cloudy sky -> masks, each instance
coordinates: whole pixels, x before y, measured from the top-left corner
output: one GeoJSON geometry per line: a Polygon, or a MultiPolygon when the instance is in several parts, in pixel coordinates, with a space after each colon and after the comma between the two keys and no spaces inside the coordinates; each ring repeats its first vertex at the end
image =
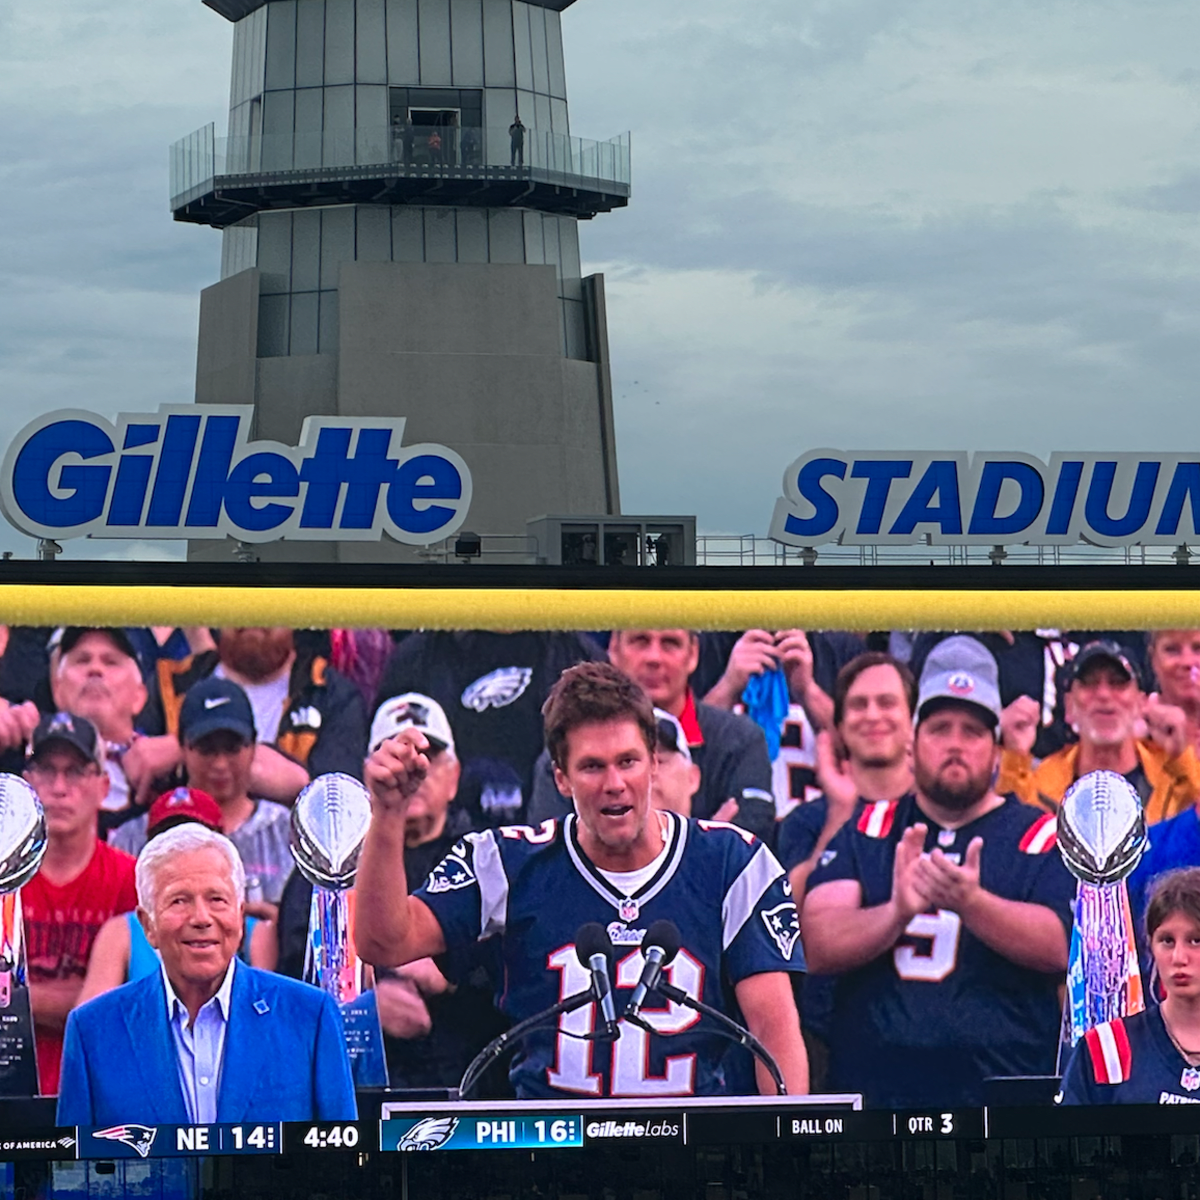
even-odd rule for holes
{"type": "MultiPolygon", "coordinates": [[[[703,530],[765,533],[784,467],[809,447],[975,449],[1166,449],[1193,445],[1200,360],[1200,10],[1179,0],[955,0],[581,0],[563,15],[574,133],[598,139],[633,130],[635,199],[629,209],[583,226],[584,268],[606,273],[624,510],[697,513],[703,530]]],[[[74,405],[109,412],[191,400],[199,289],[218,277],[218,235],[171,222],[166,205],[166,145],[226,111],[231,27],[195,0],[114,5],[110,0],[48,0],[0,6],[0,176],[4,184],[0,250],[0,440],[38,411],[74,405]]],[[[5,532],[0,547],[29,554],[29,540],[5,532]]]]}

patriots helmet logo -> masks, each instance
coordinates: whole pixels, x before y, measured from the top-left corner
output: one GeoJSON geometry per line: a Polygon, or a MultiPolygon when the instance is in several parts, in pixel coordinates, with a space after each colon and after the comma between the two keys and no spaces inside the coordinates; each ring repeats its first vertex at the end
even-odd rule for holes
{"type": "Polygon", "coordinates": [[[119,1142],[132,1148],[142,1158],[147,1158],[157,1133],[157,1128],[134,1124],[124,1124],[93,1132],[95,1138],[119,1142]]]}
{"type": "Polygon", "coordinates": [[[431,894],[440,894],[469,887],[476,883],[476,877],[472,867],[468,861],[464,850],[460,853],[461,844],[431,871],[425,889],[431,894]]]}
{"type": "Polygon", "coordinates": [[[785,959],[790,961],[800,935],[799,917],[794,903],[789,901],[761,912],[761,916],[772,939],[785,959]]]}
{"type": "Polygon", "coordinates": [[[527,690],[532,678],[532,668],[511,666],[497,669],[481,677],[469,685],[462,694],[461,699],[463,706],[480,713],[490,708],[502,708],[514,702],[527,690]]]}
{"type": "Polygon", "coordinates": [[[421,1120],[411,1127],[400,1141],[397,1148],[401,1151],[432,1150],[442,1147],[450,1140],[460,1122],[458,1117],[429,1117],[421,1120]]]}

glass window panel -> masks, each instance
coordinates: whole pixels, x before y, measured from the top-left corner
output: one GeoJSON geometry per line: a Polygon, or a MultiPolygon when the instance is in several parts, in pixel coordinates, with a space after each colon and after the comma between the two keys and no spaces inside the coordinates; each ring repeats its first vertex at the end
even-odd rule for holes
{"type": "Polygon", "coordinates": [[[300,355],[310,355],[318,353],[318,327],[319,299],[317,293],[310,292],[291,295],[291,323],[288,353],[293,356],[300,355]]]}
{"type": "Polygon", "coordinates": [[[527,5],[529,18],[531,41],[531,56],[534,90],[542,94],[549,93],[548,55],[545,22],[545,10],[539,6],[527,5]]]}
{"type": "Polygon", "coordinates": [[[297,0],[296,55],[296,87],[322,86],[324,80],[324,56],[325,0],[297,0]]]}
{"type": "Polygon", "coordinates": [[[327,86],[354,83],[355,13],[354,0],[326,0],[324,81],[327,86]]]}
{"type": "Polygon", "coordinates": [[[457,211],[457,261],[464,263],[488,263],[488,241],[487,214],[484,209],[463,209],[457,211]]]}
{"type": "Polygon", "coordinates": [[[310,209],[293,212],[292,263],[292,291],[316,291],[320,284],[320,255],[321,213],[317,210],[310,209]]]}
{"type": "Polygon", "coordinates": [[[360,206],[355,210],[356,238],[354,257],[358,261],[388,262],[392,257],[392,244],[391,215],[389,209],[382,207],[360,206]]]}
{"type": "Polygon", "coordinates": [[[419,81],[419,50],[417,0],[386,0],[388,63],[388,82],[393,85],[416,85],[419,81]]]}
{"type": "Polygon", "coordinates": [[[481,0],[451,0],[451,32],[453,81],[457,86],[480,88],[484,82],[483,15],[481,0]]]}
{"type": "Polygon", "coordinates": [[[257,357],[264,358],[286,356],[288,352],[288,342],[290,297],[286,295],[260,296],[259,308],[257,357]]]}
{"type": "Polygon", "coordinates": [[[513,48],[515,57],[516,83],[518,88],[532,91],[533,85],[532,59],[529,26],[529,6],[519,0],[513,0],[513,48]]]}
{"type": "Polygon", "coordinates": [[[355,254],[354,225],[354,208],[347,206],[322,210],[321,216],[321,256],[320,285],[321,290],[336,289],[338,285],[340,264],[344,262],[353,261],[355,254]]]}
{"type": "Polygon", "coordinates": [[[360,84],[387,84],[385,4],[383,0],[356,0],[356,27],[355,80],[360,84]]]}
{"type": "Polygon", "coordinates": [[[526,262],[532,264],[544,264],[546,260],[542,226],[542,214],[537,212],[526,212],[522,214],[524,225],[526,262]]]}
{"type": "Polygon", "coordinates": [[[293,213],[263,213],[259,215],[258,262],[260,273],[260,294],[265,295],[288,292],[290,288],[293,235],[292,231],[293,213]]]}
{"type": "Polygon", "coordinates": [[[423,210],[419,208],[397,207],[392,210],[392,224],[393,260],[399,262],[419,263],[425,260],[423,210]]]}
{"type": "Polygon", "coordinates": [[[513,29],[511,5],[504,3],[495,3],[490,1],[484,4],[483,18],[484,22],[484,51],[485,71],[484,82],[489,87],[514,87],[516,82],[513,46],[513,29]]]}
{"type": "Polygon", "coordinates": [[[324,291],[319,294],[319,314],[318,353],[338,353],[339,325],[339,314],[338,293],[334,291],[324,291]]]}
{"type": "Polygon", "coordinates": [[[445,87],[451,83],[449,0],[418,0],[420,63],[420,82],[424,85],[445,87]]]}
{"type": "Polygon", "coordinates": [[[545,19],[549,72],[549,90],[552,96],[566,100],[566,85],[560,13],[545,9],[545,19]]]}
{"type": "Polygon", "coordinates": [[[426,208],[424,212],[425,238],[425,261],[432,263],[454,263],[457,259],[455,213],[454,208],[426,208]]]}
{"type": "Polygon", "coordinates": [[[355,149],[354,110],[354,89],[347,86],[324,88],[323,165],[328,166],[353,165],[355,149]]]}
{"type": "Polygon", "coordinates": [[[525,263],[523,214],[516,211],[489,211],[488,216],[490,261],[497,263],[525,263]]]}

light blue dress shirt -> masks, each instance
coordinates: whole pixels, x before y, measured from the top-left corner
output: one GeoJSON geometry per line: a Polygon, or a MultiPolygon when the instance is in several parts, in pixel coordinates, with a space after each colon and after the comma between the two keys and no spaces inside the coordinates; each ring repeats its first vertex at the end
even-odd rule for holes
{"type": "Polygon", "coordinates": [[[176,994],[164,969],[163,974],[169,1023],[175,1047],[181,1087],[190,1122],[196,1124],[217,1124],[217,1108],[233,978],[236,962],[233,958],[218,992],[202,1006],[190,1028],[188,1010],[176,994]]]}

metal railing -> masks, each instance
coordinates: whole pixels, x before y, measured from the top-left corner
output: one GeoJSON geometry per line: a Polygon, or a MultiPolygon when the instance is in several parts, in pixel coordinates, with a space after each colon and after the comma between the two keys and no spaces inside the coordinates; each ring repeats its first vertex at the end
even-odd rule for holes
{"type": "Polygon", "coordinates": [[[507,132],[471,126],[366,126],[351,130],[315,131],[241,137],[217,137],[211,123],[173,144],[170,149],[170,195],[173,210],[211,191],[215,178],[245,175],[261,176],[300,171],[379,168],[381,174],[441,175],[484,175],[525,170],[535,175],[628,188],[631,182],[631,141],[628,133],[604,142],[528,128],[520,147],[514,147],[507,132]]]}

